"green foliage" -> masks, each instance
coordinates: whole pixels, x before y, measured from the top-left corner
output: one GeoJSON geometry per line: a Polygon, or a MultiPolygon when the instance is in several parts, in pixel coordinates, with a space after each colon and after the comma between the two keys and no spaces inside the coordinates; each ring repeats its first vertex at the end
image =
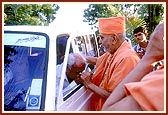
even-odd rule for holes
{"type": "Polygon", "coordinates": [[[84,15],[83,15],[85,19],[82,21],[87,22],[88,22],[89,25],[93,25],[97,23],[98,22],[98,18],[101,17],[108,17],[112,16],[111,12],[107,4],[91,4],[88,6],[90,7],[84,10],[84,15]]]}
{"type": "Polygon", "coordinates": [[[58,11],[59,7],[58,5],[52,4],[5,4],[4,7],[4,15],[5,13],[4,21],[5,25],[47,25],[55,19],[56,13],[58,11]]]}
{"type": "Polygon", "coordinates": [[[121,6],[117,4],[110,4],[108,5],[110,12],[111,10],[111,16],[117,16],[122,15],[122,14],[121,10],[120,12],[121,6]]]}
{"type": "Polygon", "coordinates": [[[151,34],[154,30],[154,29],[159,22],[163,20],[164,16],[163,18],[164,12],[164,8],[163,4],[143,4],[145,5],[141,5],[138,10],[137,13],[138,13],[140,18],[142,18],[146,21],[147,25],[147,29],[149,34],[151,34]]]}
{"type": "Polygon", "coordinates": [[[137,42],[134,38],[133,31],[134,29],[140,26],[146,26],[146,23],[144,19],[141,19],[137,17],[129,17],[131,18],[127,18],[126,23],[126,36],[131,40],[132,44],[133,45],[137,44],[137,42]]]}
{"type": "MultiPolygon", "coordinates": [[[[157,24],[164,18],[163,13],[164,15],[164,9],[163,4],[91,4],[90,3],[89,8],[85,9],[84,14],[85,21],[84,19],[84,21],[89,23],[89,25],[95,25],[95,26],[98,30],[98,26],[97,28],[96,24],[98,22],[98,18],[102,17],[121,16],[125,16],[126,20],[126,33],[128,38],[132,40],[133,45],[137,43],[136,42],[134,39],[133,32],[133,30],[139,26],[146,26],[147,29],[149,34],[153,31],[157,24]]],[[[98,33],[98,31],[95,32],[98,33]]]]}

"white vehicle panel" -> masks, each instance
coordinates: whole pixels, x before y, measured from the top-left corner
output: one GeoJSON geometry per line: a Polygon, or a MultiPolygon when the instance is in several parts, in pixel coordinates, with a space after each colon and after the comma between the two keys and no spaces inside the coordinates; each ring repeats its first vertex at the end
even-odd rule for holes
{"type": "MultiPolygon", "coordinates": [[[[64,96],[62,92],[63,92],[64,77],[61,77],[60,83],[60,87],[56,87],[56,76],[57,52],[57,48],[58,48],[56,44],[57,39],[57,35],[59,35],[59,33],[57,33],[57,29],[54,27],[34,26],[6,26],[3,28],[5,31],[24,32],[28,32],[26,33],[32,32],[43,33],[49,37],[49,43],[46,42],[42,36],[37,40],[33,43],[30,44],[30,41],[33,40],[34,36],[30,35],[30,37],[21,40],[25,42],[20,41],[16,43],[16,41],[20,40],[20,38],[11,39],[14,41],[5,41],[3,38],[5,44],[11,45],[15,44],[17,46],[35,47],[40,48],[44,48],[47,46],[40,44],[45,42],[48,46],[48,56],[46,57],[47,61],[47,63],[46,68],[47,66],[46,80],[41,79],[42,82],[40,82],[38,81],[40,80],[32,80],[32,86],[28,89],[27,93],[27,97],[29,97],[28,95],[33,92],[35,94],[40,92],[40,100],[42,96],[44,101],[44,107],[42,111],[89,111],[90,109],[90,99],[93,93],[89,90],[85,89],[85,87],[81,86],[78,90],[74,90],[75,88],[68,93],[64,96]],[[40,91],[36,92],[37,89],[33,90],[32,88],[42,87],[42,83],[43,82],[46,82],[45,88],[43,89],[45,93],[45,94],[40,91]],[[56,96],[56,89],[59,88],[59,94],[57,98],[56,96]],[[68,95],[72,92],[73,92],[68,98],[68,95]],[[28,41],[26,44],[26,40],[29,40],[29,44],[28,41]],[[64,100],[66,96],[67,96],[66,100],[64,100]],[[55,32],[52,31],[55,30],[55,32]]],[[[79,51],[79,46],[78,41],[75,40],[75,37],[80,36],[84,36],[80,38],[86,42],[84,42],[85,46],[85,51],[88,51],[93,49],[90,39],[89,35],[93,34],[92,38],[93,37],[95,36],[94,33],[81,34],[82,35],[76,34],[76,36],[73,32],[73,35],[70,35],[66,45],[66,47],[64,59],[64,63],[62,71],[60,71],[62,76],[64,76],[66,69],[68,56],[69,54],[70,48],[72,48],[73,52],[77,52],[82,54],[82,53],[80,49],[79,51]]],[[[29,108],[26,110],[32,111],[36,108],[29,108]]],[[[93,41],[97,44],[97,40],[93,41]]],[[[86,55],[87,52],[86,52],[82,55],[86,55]]],[[[13,35],[7,34],[11,37],[13,35]]],[[[31,52],[32,48],[30,48],[31,52]]],[[[23,38],[25,37],[20,37],[23,38]]],[[[96,47],[98,50],[97,46],[96,47]]],[[[39,110],[39,105],[38,108],[39,110]]]]}
{"type": "Polygon", "coordinates": [[[65,101],[60,105],[58,105],[58,111],[89,111],[90,109],[89,102],[90,104],[90,99],[93,93],[89,90],[86,90],[85,87],[82,87],[68,99],[65,101]]]}

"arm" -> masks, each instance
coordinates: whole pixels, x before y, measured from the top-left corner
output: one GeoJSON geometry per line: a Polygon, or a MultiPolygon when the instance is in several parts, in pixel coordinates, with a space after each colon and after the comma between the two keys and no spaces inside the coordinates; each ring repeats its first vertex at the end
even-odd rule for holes
{"type": "Polygon", "coordinates": [[[120,83],[111,94],[104,104],[102,110],[110,110],[112,109],[112,105],[119,101],[124,97],[125,97],[124,84],[127,83],[131,82],[138,81],[146,74],[150,72],[153,67],[153,66],[150,65],[143,66],[143,68],[140,66],[144,65],[145,62],[139,62],[139,63],[134,70],[129,73],[124,80],[120,82],[120,83]],[[150,68],[146,69],[147,66],[150,68]],[[141,72],[142,71],[144,72],[141,72]]]}
{"type": "Polygon", "coordinates": [[[91,82],[92,73],[91,75],[89,72],[84,72],[86,73],[82,73],[81,78],[83,80],[84,86],[88,89],[89,89],[102,97],[106,99],[109,97],[110,93],[111,92],[108,92],[105,90],[99,87],[92,83],[91,82]]]}
{"type": "Polygon", "coordinates": [[[87,62],[88,63],[94,65],[96,65],[97,59],[97,57],[89,56],[85,56],[85,58],[87,62]]]}
{"type": "MultiPolygon", "coordinates": [[[[104,80],[108,82],[108,88],[106,88],[106,90],[101,88],[96,85],[92,83],[89,82],[91,81],[83,80],[87,83],[83,83],[87,85],[84,85],[94,92],[103,97],[105,96],[103,95],[109,96],[109,94],[121,81],[137,64],[139,60],[139,58],[134,54],[135,55],[131,57],[129,56],[128,56],[121,60],[116,62],[117,63],[114,70],[113,71],[111,75],[113,77],[105,77],[105,79],[104,80]],[[127,65],[128,63],[130,64],[129,67],[124,65],[127,65]],[[136,56],[136,58],[133,57],[136,56]]],[[[83,74],[83,77],[86,78],[87,78],[87,75],[83,74]]],[[[113,69],[113,67],[114,66],[111,66],[112,68],[109,69],[113,69]]],[[[108,72],[110,71],[105,71],[108,72]]],[[[130,55],[132,55],[131,53],[130,55]]]]}
{"type": "Polygon", "coordinates": [[[163,40],[164,34],[164,27],[163,23],[158,26],[157,26],[155,30],[152,34],[150,38],[150,41],[147,47],[147,48],[146,52],[144,56],[140,61],[138,64],[125,78],[115,89],[108,98],[103,106],[102,110],[110,110],[112,109],[112,105],[121,100],[125,95],[124,88],[123,88],[125,83],[133,82],[138,81],[140,81],[145,75],[149,73],[154,66],[154,63],[157,61],[164,59],[164,44],[163,40]]]}
{"type": "Polygon", "coordinates": [[[103,89],[99,87],[92,83],[90,83],[89,85],[88,83],[88,87],[87,85],[88,89],[89,89],[93,91],[93,92],[106,99],[108,98],[111,93],[106,91],[106,90],[103,89]]]}

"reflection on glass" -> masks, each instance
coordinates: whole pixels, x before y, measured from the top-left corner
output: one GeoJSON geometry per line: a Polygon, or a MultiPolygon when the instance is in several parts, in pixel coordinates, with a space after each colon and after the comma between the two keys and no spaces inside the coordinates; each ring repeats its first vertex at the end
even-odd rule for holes
{"type": "Polygon", "coordinates": [[[56,47],[57,51],[57,64],[61,64],[62,63],[64,59],[65,51],[67,43],[68,37],[69,39],[69,34],[61,34],[57,36],[56,43],[57,49],[56,47]]]}
{"type": "Polygon", "coordinates": [[[32,79],[43,79],[45,74],[45,67],[46,61],[45,63],[46,51],[45,47],[46,45],[46,38],[42,36],[37,37],[37,35],[36,34],[33,38],[32,36],[34,35],[18,34],[7,34],[6,32],[5,36],[4,53],[4,110],[7,111],[25,111],[26,109],[26,103],[27,99],[28,91],[30,91],[30,87],[31,85],[32,79]],[[41,39],[42,41],[39,40],[41,39]]]}

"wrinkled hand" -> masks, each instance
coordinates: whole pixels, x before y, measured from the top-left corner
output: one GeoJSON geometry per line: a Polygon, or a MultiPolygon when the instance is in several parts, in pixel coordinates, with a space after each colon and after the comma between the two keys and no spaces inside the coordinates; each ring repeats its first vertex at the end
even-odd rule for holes
{"type": "Polygon", "coordinates": [[[82,75],[80,74],[81,75],[77,75],[77,77],[75,77],[74,81],[78,84],[84,83],[83,82],[83,81],[80,76],[82,75]]]}
{"type": "Polygon", "coordinates": [[[91,80],[93,73],[91,72],[83,72],[80,77],[83,82],[84,85],[87,89],[88,87],[88,85],[91,84],[91,80]]]}

